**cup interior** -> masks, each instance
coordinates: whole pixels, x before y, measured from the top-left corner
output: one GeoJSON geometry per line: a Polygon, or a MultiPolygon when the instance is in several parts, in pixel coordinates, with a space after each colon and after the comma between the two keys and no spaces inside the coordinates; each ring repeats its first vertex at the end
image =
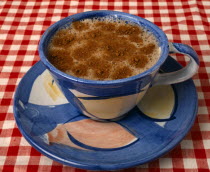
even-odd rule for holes
{"type": "Polygon", "coordinates": [[[154,71],[159,69],[159,67],[163,64],[166,59],[168,55],[168,41],[166,36],[164,32],[157,26],[151,22],[143,18],[133,15],[126,13],[114,11],[104,10],[100,11],[95,11],[85,12],[73,15],[65,18],[55,23],[48,28],[43,35],[40,41],[39,46],[39,53],[41,60],[50,71],[54,73],[62,76],[66,78],[71,79],[78,82],[97,83],[105,84],[114,83],[124,82],[137,79],[139,77],[143,77],[154,71]],[[58,30],[69,26],[72,22],[87,19],[93,19],[95,18],[100,19],[109,18],[113,20],[123,20],[129,23],[137,24],[153,34],[156,38],[158,45],[160,48],[160,57],[156,64],[149,69],[137,75],[122,79],[114,80],[98,81],[94,80],[90,80],[74,77],[62,72],[56,68],[48,61],[47,57],[48,51],[47,53],[49,42],[50,42],[52,37],[58,30]]]}

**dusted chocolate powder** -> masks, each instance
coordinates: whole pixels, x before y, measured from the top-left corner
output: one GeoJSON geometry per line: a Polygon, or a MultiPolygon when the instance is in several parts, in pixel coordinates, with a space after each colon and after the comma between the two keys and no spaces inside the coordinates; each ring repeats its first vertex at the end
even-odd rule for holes
{"type": "Polygon", "coordinates": [[[87,20],[73,22],[68,28],[62,29],[56,32],[51,41],[48,50],[48,59],[58,69],[71,75],[87,79],[98,80],[110,80],[126,78],[140,73],[146,70],[155,64],[159,57],[160,52],[156,40],[153,35],[137,25],[127,23],[123,21],[117,21],[105,20],[103,21],[95,19],[94,20],[86,19],[87,20]]]}

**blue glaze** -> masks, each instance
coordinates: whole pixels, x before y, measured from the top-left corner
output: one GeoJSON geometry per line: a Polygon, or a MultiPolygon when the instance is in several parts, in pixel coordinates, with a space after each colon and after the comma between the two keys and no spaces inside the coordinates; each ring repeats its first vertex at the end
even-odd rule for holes
{"type": "MultiPolygon", "coordinates": [[[[185,44],[175,43],[173,43],[173,45],[176,49],[176,51],[177,49],[180,53],[189,55],[196,61],[197,65],[199,65],[199,61],[197,53],[195,52],[193,48],[185,44]]],[[[173,53],[172,51],[171,53],[173,53]]]]}
{"type": "MultiPolygon", "coordinates": [[[[193,124],[196,116],[198,104],[196,90],[192,80],[189,80],[179,84],[174,84],[173,87],[176,93],[176,106],[171,116],[175,117],[174,119],[169,121],[165,120],[166,123],[164,128],[156,124],[154,120],[146,118],[136,107],[130,111],[126,117],[116,122],[119,124],[132,134],[137,137],[137,141],[120,149],[112,150],[105,150],[91,147],[87,150],[82,150],[59,144],[53,144],[49,145],[45,143],[45,138],[44,134],[54,129],[59,124],[79,121],[87,118],[80,114],[70,103],[61,105],[51,106],[35,105],[28,102],[31,88],[35,79],[46,69],[42,63],[39,62],[33,66],[23,78],[19,84],[14,97],[14,116],[19,129],[29,143],[40,152],[54,160],[64,164],[84,169],[95,170],[114,170],[126,168],[146,163],[155,159],[161,156],[169,151],[181,141],[188,132],[193,124]],[[21,105],[18,103],[20,102],[24,103],[21,105]]],[[[177,71],[181,67],[176,61],[169,57],[161,68],[165,72],[177,71]]],[[[83,145],[75,141],[76,145],[83,145]]]]}

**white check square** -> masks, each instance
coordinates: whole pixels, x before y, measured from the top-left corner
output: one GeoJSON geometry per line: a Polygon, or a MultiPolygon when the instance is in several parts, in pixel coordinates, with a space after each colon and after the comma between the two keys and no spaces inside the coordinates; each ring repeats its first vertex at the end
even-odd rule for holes
{"type": "Polygon", "coordinates": [[[115,2],[114,1],[114,6],[118,6],[122,7],[123,5],[123,3],[119,1],[115,2]]]}
{"type": "Polygon", "coordinates": [[[41,156],[40,159],[39,165],[52,165],[53,161],[47,157],[45,156],[41,156]]]}
{"type": "Polygon", "coordinates": [[[5,120],[3,124],[2,130],[3,129],[13,129],[15,126],[15,121],[13,120],[5,120]]]}
{"type": "Polygon", "coordinates": [[[192,140],[183,140],[181,143],[181,148],[184,149],[193,149],[194,148],[192,140]]]}
{"type": "MultiPolygon", "coordinates": [[[[1,148],[2,147],[8,147],[10,143],[11,139],[11,137],[0,137],[1,148]]],[[[1,157],[1,156],[0,155],[0,157],[1,157]]]]}
{"type": "Polygon", "coordinates": [[[174,166],[172,166],[172,162],[171,158],[161,158],[159,161],[160,168],[164,168],[165,170],[165,168],[170,169],[174,166]]]}
{"type": "Polygon", "coordinates": [[[207,107],[200,107],[202,106],[198,107],[198,114],[204,114],[204,115],[208,114],[208,112],[207,107]]]}
{"type": "Polygon", "coordinates": [[[30,146],[30,144],[26,141],[24,137],[21,137],[20,144],[20,146],[30,146]]]}
{"type": "Polygon", "coordinates": [[[0,156],[0,165],[4,165],[6,158],[6,156],[0,156]]]}
{"type": "Polygon", "coordinates": [[[16,160],[16,164],[14,165],[28,165],[28,164],[30,157],[31,156],[17,156],[16,160]]]}
{"type": "Polygon", "coordinates": [[[203,140],[204,148],[206,149],[210,149],[210,140],[203,140]]]}
{"type": "Polygon", "coordinates": [[[187,169],[197,169],[197,164],[196,159],[190,158],[183,158],[184,168],[187,169]]]}
{"type": "Polygon", "coordinates": [[[210,124],[208,123],[199,123],[200,129],[202,131],[210,131],[210,124]]]}

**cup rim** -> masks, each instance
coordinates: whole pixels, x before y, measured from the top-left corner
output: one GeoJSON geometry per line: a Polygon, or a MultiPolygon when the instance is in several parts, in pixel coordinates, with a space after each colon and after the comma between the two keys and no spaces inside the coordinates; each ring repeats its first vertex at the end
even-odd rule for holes
{"type": "Polygon", "coordinates": [[[169,51],[168,40],[167,36],[165,34],[158,26],[144,18],[138,16],[123,12],[107,10],[98,10],[96,11],[89,11],[75,14],[64,18],[51,25],[43,34],[40,40],[38,48],[39,55],[41,60],[48,69],[53,73],[57,75],[61,76],[66,79],[74,82],[86,84],[101,85],[109,85],[125,83],[132,81],[134,81],[147,76],[154,72],[158,70],[159,68],[165,61],[168,56],[169,51]],[[46,39],[50,33],[51,30],[62,27],[61,23],[65,22],[65,24],[64,25],[73,21],[76,21],[75,18],[83,18],[83,15],[93,16],[94,14],[96,18],[98,13],[99,14],[102,13],[106,15],[106,16],[111,15],[109,16],[118,15],[125,16],[129,18],[134,19],[142,23],[147,27],[151,27],[149,28],[154,31],[158,34],[159,38],[160,39],[162,43],[161,50],[160,58],[158,60],[152,67],[145,71],[139,74],[126,78],[114,80],[93,80],[85,79],[73,76],[61,71],[52,65],[49,61],[44,52],[44,46],[43,46],[46,39]]]}

